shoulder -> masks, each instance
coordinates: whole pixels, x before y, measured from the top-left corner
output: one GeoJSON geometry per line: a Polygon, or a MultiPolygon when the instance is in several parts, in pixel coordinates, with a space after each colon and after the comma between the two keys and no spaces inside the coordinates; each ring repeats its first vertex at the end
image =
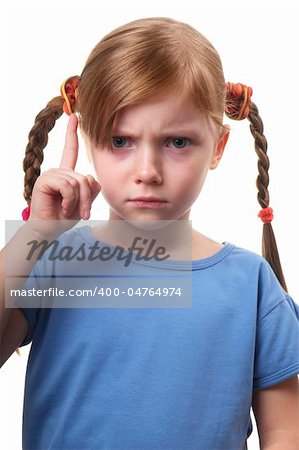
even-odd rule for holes
{"type": "Polygon", "coordinates": [[[226,261],[228,270],[229,270],[237,276],[244,279],[247,286],[256,289],[256,293],[258,298],[269,301],[270,297],[275,302],[286,298],[288,295],[281,285],[273,269],[267,260],[261,255],[251,250],[232,244],[233,248],[226,261]]]}
{"type": "Polygon", "coordinates": [[[31,273],[31,279],[36,276],[45,275],[53,273],[53,269],[57,262],[64,259],[69,260],[68,256],[76,253],[82,244],[88,246],[87,242],[84,243],[84,240],[77,227],[75,227],[63,233],[55,239],[38,241],[33,242],[28,251],[27,259],[34,257],[36,260],[31,273]]]}
{"type": "Polygon", "coordinates": [[[233,254],[236,259],[243,260],[247,262],[251,262],[259,265],[264,263],[265,259],[262,255],[250,249],[243,247],[240,246],[234,243],[232,243],[234,250],[233,254]]]}
{"type": "Polygon", "coordinates": [[[275,274],[273,269],[268,261],[260,254],[254,251],[244,247],[241,247],[235,244],[231,244],[233,248],[230,254],[231,263],[243,269],[246,268],[246,272],[248,277],[254,273],[255,273],[257,278],[263,283],[273,283],[277,284],[281,286],[275,274]]]}
{"type": "Polygon", "coordinates": [[[230,246],[231,250],[226,258],[226,263],[229,269],[238,273],[243,273],[247,279],[251,278],[255,279],[259,278],[261,274],[267,272],[271,273],[273,271],[270,265],[266,259],[260,254],[254,251],[249,249],[230,242],[225,242],[230,246]]]}
{"type": "Polygon", "coordinates": [[[282,286],[269,262],[261,255],[260,255],[255,252],[240,247],[234,246],[234,250],[233,253],[236,259],[237,265],[246,269],[247,283],[249,287],[255,285],[257,301],[257,306],[258,318],[263,318],[279,306],[281,307],[281,310],[286,310],[290,311],[297,322],[297,327],[299,322],[299,305],[292,297],[282,286]]]}

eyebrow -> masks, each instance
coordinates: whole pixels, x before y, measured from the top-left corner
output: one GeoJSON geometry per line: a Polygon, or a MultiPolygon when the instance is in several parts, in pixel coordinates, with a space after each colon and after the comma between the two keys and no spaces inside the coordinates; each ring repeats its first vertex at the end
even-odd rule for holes
{"type": "Polygon", "coordinates": [[[189,125],[189,127],[178,125],[177,126],[169,128],[165,128],[167,129],[164,131],[163,130],[163,134],[174,135],[179,133],[180,134],[187,134],[185,135],[192,134],[201,134],[202,132],[202,128],[201,130],[198,126],[190,127],[189,125]]]}
{"type": "MultiPolygon", "coordinates": [[[[185,125],[178,125],[176,126],[170,127],[162,130],[162,131],[158,134],[163,136],[182,135],[202,135],[203,133],[203,129],[196,126],[192,127],[188,127],[185,125]]],[[[135,132],[134,131],[129,129],[124,128],[120,127],[113,127],[112,132],[114,134],[119,134],[125,136],[134,136],[135,132]]]]}

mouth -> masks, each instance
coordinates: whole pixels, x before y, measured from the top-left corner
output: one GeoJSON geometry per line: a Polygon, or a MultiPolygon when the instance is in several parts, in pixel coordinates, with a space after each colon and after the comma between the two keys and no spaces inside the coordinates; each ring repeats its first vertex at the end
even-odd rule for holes
{"type": "Polygon", "coordinates": [[[150,209],[160,208],[166,205],[168,202],[165,200],[154,197],[138,197],[130,200],[129,200],[135,207],[146,208],[152,208],[150,209]]]}

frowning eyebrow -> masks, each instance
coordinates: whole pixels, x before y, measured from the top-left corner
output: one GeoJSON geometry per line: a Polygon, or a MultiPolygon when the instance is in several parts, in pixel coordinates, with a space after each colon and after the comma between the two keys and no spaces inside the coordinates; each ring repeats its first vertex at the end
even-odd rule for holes
{"type": "MultiPolygon", "coordinates": [[[[165,136],[163,137],[172,136],[198,136],[198,137],[203,135],[203,129],[197,126],[189,127],[177,125],[178,126],[173,126],[170,128],[166,128],[156,133],[159,136],[165,136]]],[[[124,136],[134,136],[138,135],[135,130],[118,126],[120,127],[113,127],[112,132],[114,134],[116,134],[124,136]]]]}
{"type": "Polygon", "coordinates": [[[170,128],[163,130],[162,135],[171,135],[169,136],[178,135],[193,135],[200,136],[203,134],[203,130],[198,127],[189,127],[179,126],[178,124],[178,126],[170,128]]]}

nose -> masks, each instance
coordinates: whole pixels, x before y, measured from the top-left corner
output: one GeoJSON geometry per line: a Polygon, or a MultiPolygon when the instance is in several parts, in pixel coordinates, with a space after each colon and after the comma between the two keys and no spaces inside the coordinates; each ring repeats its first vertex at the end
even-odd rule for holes
{"type": "Polygon", "coordinates": [[[151,146],[143,146],[142,149],[138,149],[136,154],[135,169],[135,179],[137,184],[144,183],[149,184],[153,183],[160,184],[162,183],[162,166],[161,149],[155,148],[151,146]]]}

